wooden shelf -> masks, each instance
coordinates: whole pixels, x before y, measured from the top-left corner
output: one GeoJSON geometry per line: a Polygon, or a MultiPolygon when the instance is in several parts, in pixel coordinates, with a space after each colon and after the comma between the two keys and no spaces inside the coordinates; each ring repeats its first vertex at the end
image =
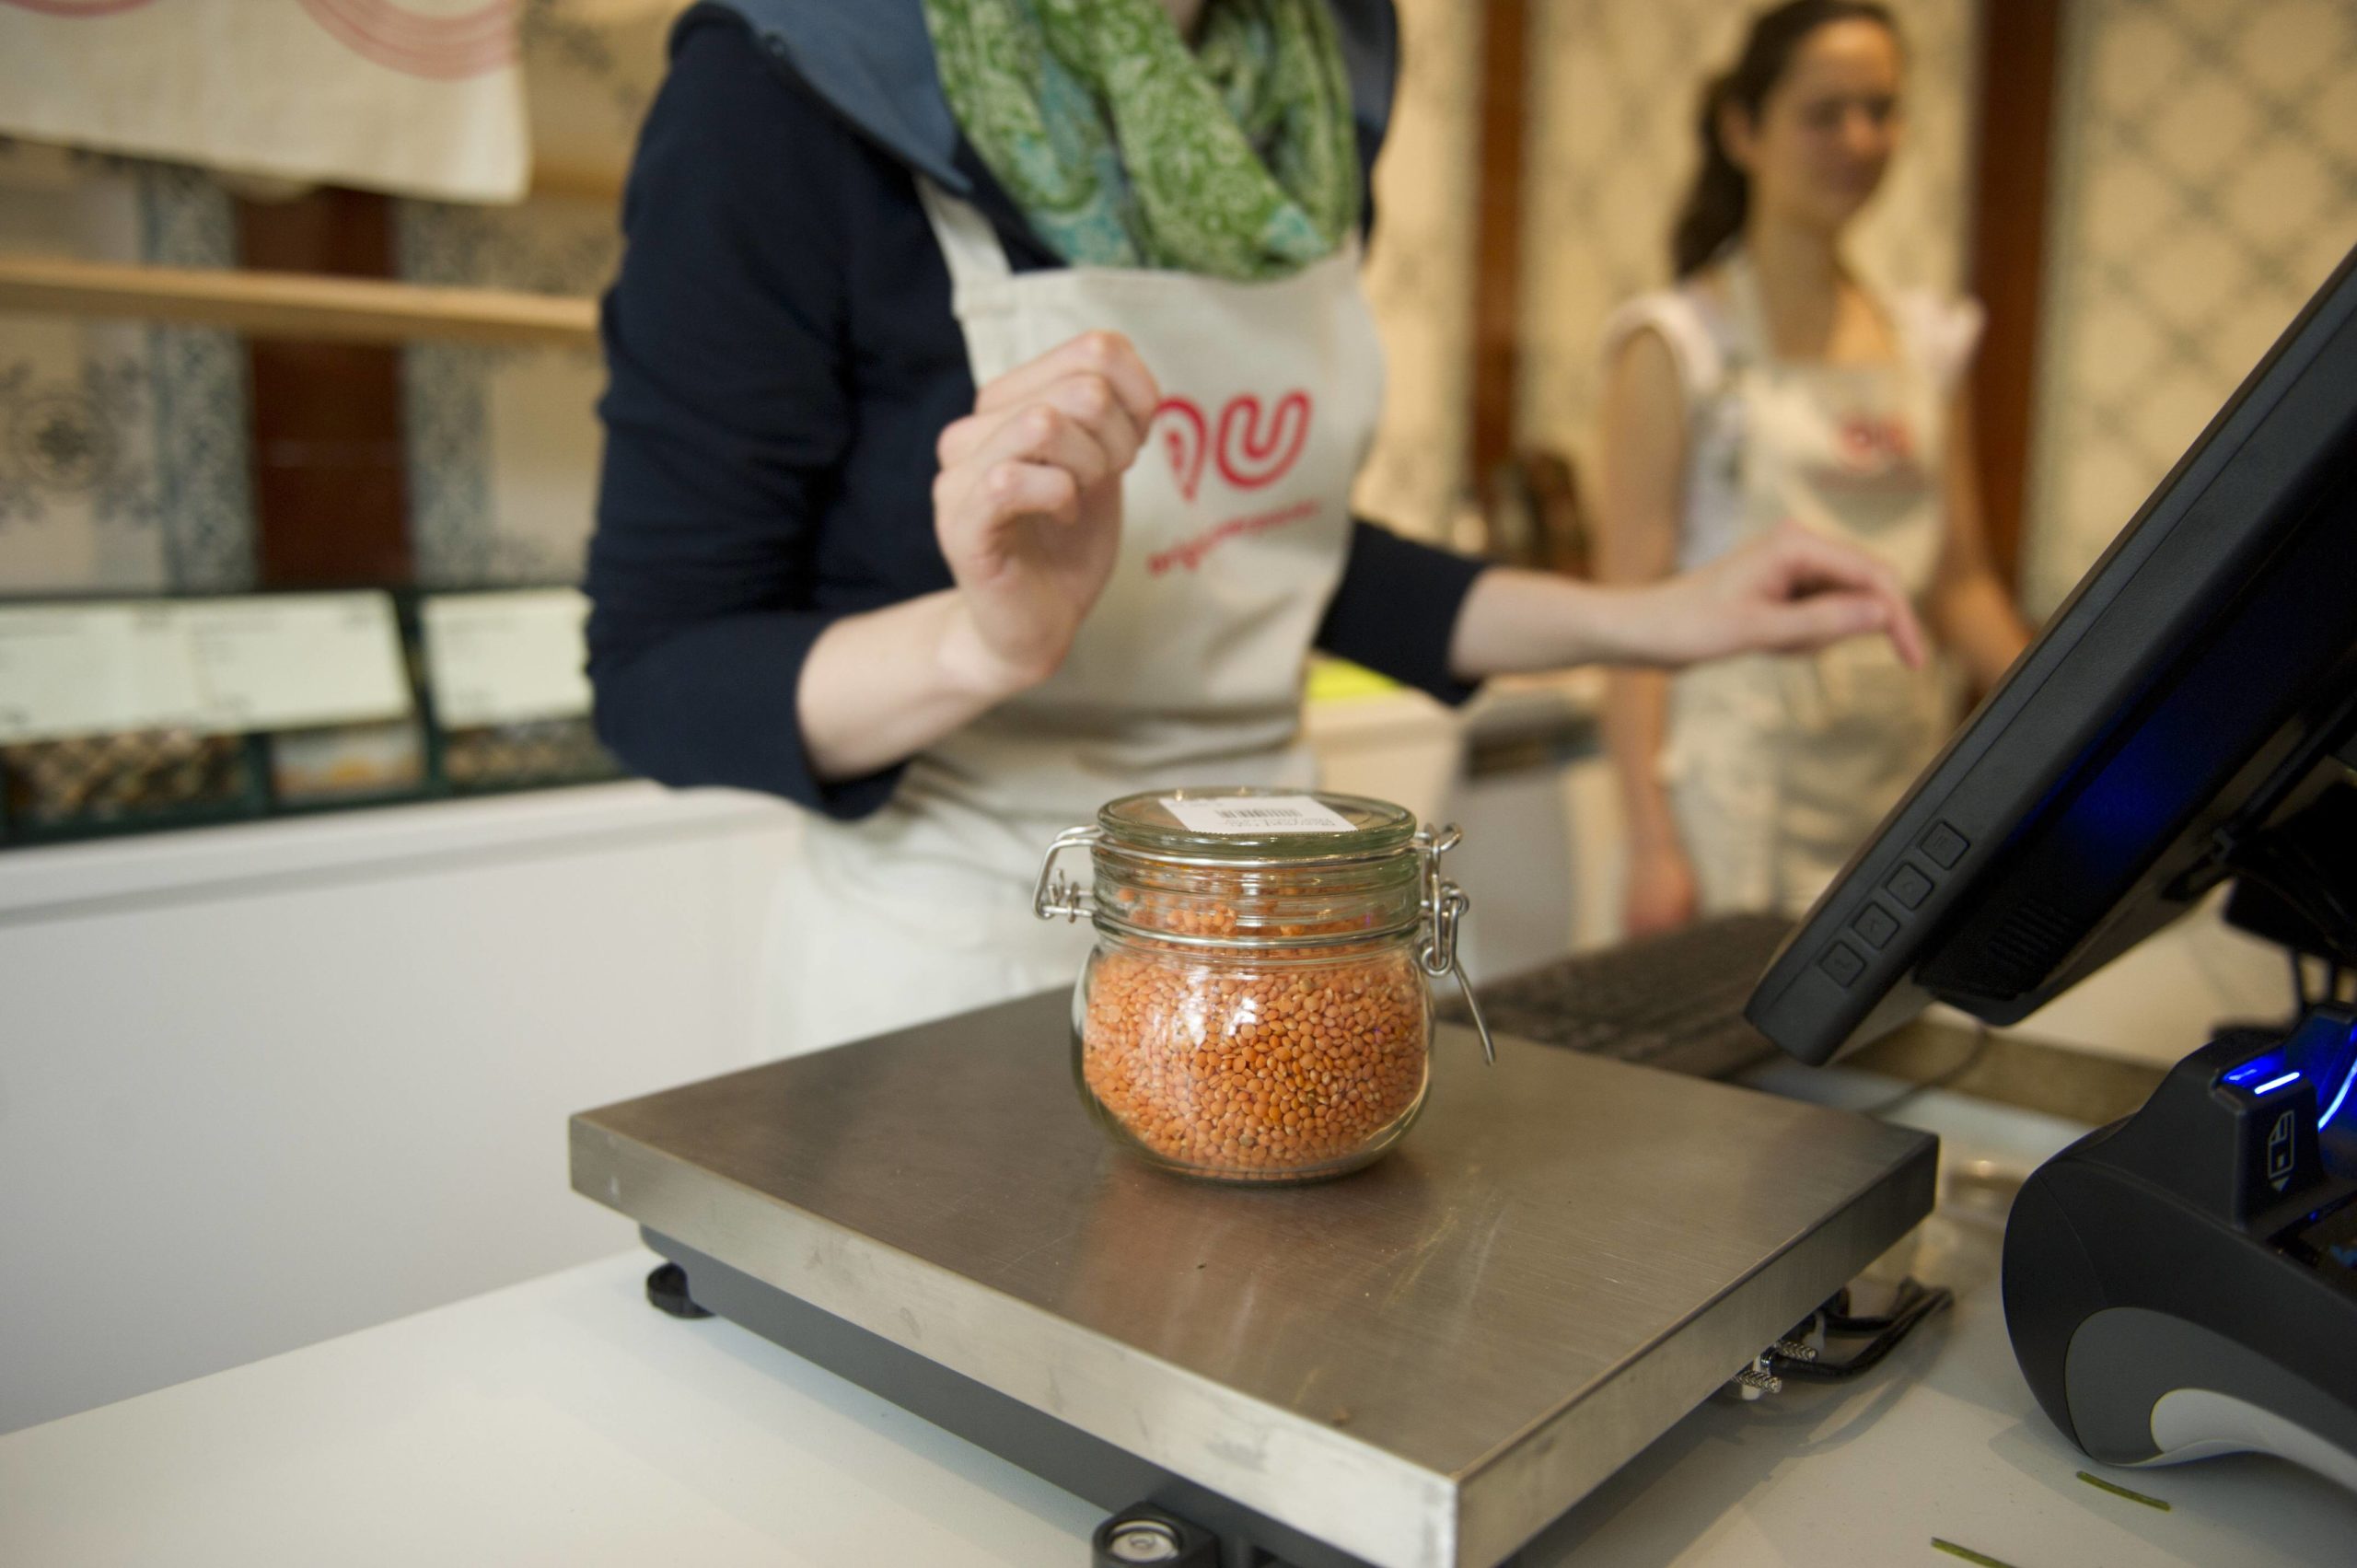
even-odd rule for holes
{"type": "Polygon", "coordinates": [[[552,198],[613,205],[619,203],[624,191],[625,172],[622,168],[558,163],[536,155],[528,200],[552,198]]]}
{"type": "Polygon", "coordinates": [[[178,269],[0,255],[0,309],[104,318],[133,318],[228,328],[257,338],[397,343],[424,340],[594,347],[597,341],[597,302],[592,298],[298,273],[215,269],[178,269]]]}

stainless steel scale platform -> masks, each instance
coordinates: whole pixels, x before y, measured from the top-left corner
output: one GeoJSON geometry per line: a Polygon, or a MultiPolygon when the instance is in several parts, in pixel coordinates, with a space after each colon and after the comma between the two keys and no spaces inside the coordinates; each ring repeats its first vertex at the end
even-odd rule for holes
{"type": "Polygon", "coordinates": [[[1857,1116],[1508,1039],[1488,1069],[1469,1031],[1442,1028],[1427,1111],[1399,1149],[1367,1171],[1313,1188],[1243,1189],[1193,1182],[1150,1170],[1113,1149],[1078,1104],[1070,1060],[1069,999],[1059,992],[580,1114],[570,1129],[574,1188],[638,1220],[651,1246],[683,1265],[694,1300],[1111,1509],[1149,1499],[1221,1533],[1233,1565],[1245,1540],[1298,1568],[1491,1568],[1591,1490],[1906,1233],[1933,1204],[1935,1139],[1857,1116]]]}

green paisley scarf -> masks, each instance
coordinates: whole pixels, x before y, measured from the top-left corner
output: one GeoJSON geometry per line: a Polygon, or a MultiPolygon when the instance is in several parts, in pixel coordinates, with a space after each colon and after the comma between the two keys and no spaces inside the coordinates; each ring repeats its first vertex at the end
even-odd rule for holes
{"type": "Polygon", "coordinates": [[[1072,264],[1178,270],[1240,281],[1282,276],[1330,253],[1358,221],[1361,180],[1347,80],[1327,0],[1209,0],[1191,50],[1157,0],[923,0],[941,78],[960,128],[1042,238],[1072,264]]]}

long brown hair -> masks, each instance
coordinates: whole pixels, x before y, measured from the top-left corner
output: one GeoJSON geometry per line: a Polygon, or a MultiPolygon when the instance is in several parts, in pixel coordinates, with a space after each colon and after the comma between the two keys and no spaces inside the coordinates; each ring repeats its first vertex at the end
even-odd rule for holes
{"type": "Polygon", "coordinates": [[[1792,0],[1756,16],[1737,64],[1705,85],[1698,115],[1702,163],[1674,227],[1671,250],[1675,275],[1684,278],[1703,267],[1743,228],[1748,212],[1749,180],[1723,145],[1718,127],[1724,110],[1732,104],[1756,122],[1771,93],[1783,77],[1802,42],[1818,29],[1841,20],[1867,20],[1881,26],[1896,41],[1903,37],[1888,8],[1874,0],[1792,0]]]}

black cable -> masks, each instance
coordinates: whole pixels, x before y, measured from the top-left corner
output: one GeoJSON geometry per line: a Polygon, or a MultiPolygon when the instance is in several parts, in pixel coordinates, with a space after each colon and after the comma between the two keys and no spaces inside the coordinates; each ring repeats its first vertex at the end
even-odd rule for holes
{"type": "Polygon", "coordinates": [[[2234,877],[2247,877],[2287,905],[2332,947],[2334,958],[2357,959],[2357,912],[2345,907],[2320,874],[2305,880],[2288,880],[2276,875],[2276,868],[2256,855],[2235,861],[2230,867],[2234,877]],[[2322,909],[2313,900],[2322,899],[2322,909]]]}
{"type": "Polygon", "coordinates": [[[1804,1360],[1771,1350],[1765,1358],[1779,1377],[1822,1382],[1842,1381],[1864,1374],[1887,1356],[1921,1322],[1952,1304],[1954,1293],[1945,1287],[1923,1288],[1910,1278],[1900,1285],[1900,1297],[1907,1305],[1896,1306],[1887,1319],[1852,1318],[1843,1314],[1826,1314],[1829,1330],[1836,1320],[1862,1325],[1879,1321],[1883,1326],[1864,1346],[1842,1361],[1804,1360]]]}
{"type": "Polygon", "coordinates": [[[1892,1321],[1924,1294],[1924,1288],[1910,1276],[1902,1279],[1894,1289],[1892,1301],[1882,1315],[1852,1316],[1848,1310],[1850,1296],[1846,1286],[1816,1316],[1792,1337],[1802,1337],[1809,1327],[1822,1325],[1829,1333],[1855,1335],[1877,1333],[1888,1328],[1892,1321]]]}
{"type": "Polygon", "coordinates": [[[2289,852],[2303,885],[2311,889],[2334,918],[2334,923],[2327,930],[2336,930],[2343,945],[2357,943],[2357,907],[2343,901],[2342,890],[2329,868],[2319,863],[2304,846],[2289,852]]]}

